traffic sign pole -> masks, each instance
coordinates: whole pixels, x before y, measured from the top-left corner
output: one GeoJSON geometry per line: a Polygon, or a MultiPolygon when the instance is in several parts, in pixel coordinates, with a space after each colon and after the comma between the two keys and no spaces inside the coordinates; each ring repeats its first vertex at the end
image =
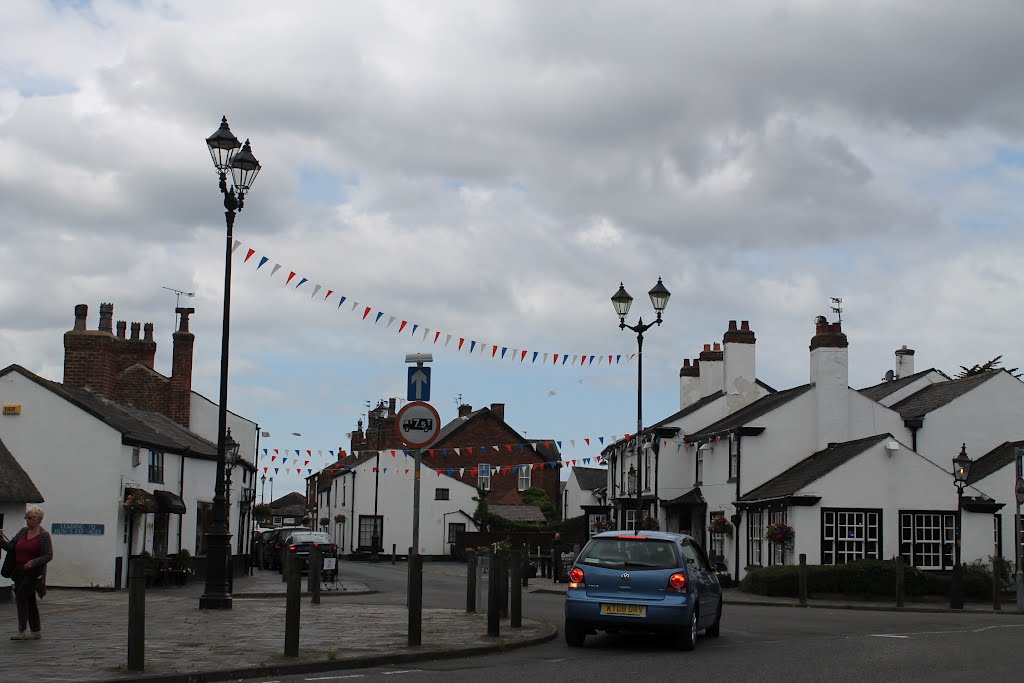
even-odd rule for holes
{"type": "Polygon", "coordinates": [[[1018,612],[1024,613],[1024,567],[1022,567],[1022,545],[1024,545],[1024,527],[1022,527],[1021,506],[1024,502],[1024,472],[1022,472],[1022,457],[1024,453],[1021,448],[1015,448],[1017,475],[1015,483],[1015,497],[1016,501],[1015,512],[1015,544],[1016,570],[1015,578],[1016,606],[1018,612]]]}

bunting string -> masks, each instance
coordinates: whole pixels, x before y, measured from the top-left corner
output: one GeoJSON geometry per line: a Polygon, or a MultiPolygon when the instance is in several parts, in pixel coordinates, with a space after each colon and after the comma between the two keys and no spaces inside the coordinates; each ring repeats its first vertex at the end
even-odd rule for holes
{"type": "Polygon", "coordinates": [[[446,350],[519,365],[534,365],[562,367],[607,367],[630,364],[636,359],[637,353],[583,353],[536,351],[506,343],[493,343],[427,326],[396,314],[389,314],[376,307],[354,299],[337,289],[313,282],[265,255],[259,255],[255,249],[235,239],[231,253],[241,255],[244,265],[255,265],[253,272],[259,272],[266,264],[274,263],[266,272],[272,280],[278,272],[287,273],[283,278],[283,285],[297,291],[307,284],[305,291],[311,290],[310,298],[323,303],[330,303],[335,310],[358,316],[359,320],[401,335],[419,336],[421,341],[446,350]]]}

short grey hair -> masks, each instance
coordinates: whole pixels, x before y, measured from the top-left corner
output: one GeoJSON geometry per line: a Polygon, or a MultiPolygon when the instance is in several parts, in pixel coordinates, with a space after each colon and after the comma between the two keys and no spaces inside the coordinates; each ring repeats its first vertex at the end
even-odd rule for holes
{"type": "Polygon", "coordinates": [[[37,506],[32,505],[27,508],[25,514],[27,516],[31,516],[38,517],[41,521],[44,516],[44,510],[37,506]]]}

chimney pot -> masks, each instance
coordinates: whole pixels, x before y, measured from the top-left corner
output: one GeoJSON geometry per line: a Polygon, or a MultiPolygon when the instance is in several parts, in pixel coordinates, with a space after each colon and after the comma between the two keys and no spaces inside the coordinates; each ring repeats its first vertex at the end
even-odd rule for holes
{"type": "Polygon", "coordinates": [[[140,341],[140,333],[141,327],[140,323],[136,322],[131,322],[131,341],[140,341]]]}
{"type": "Polygon", "coordinates": [[[79,304],[75,306],[74,312],[75,316],[74,330],[83,331],[86,329],[86,322],[88,310],[88,306],[85,304],[79,304]]]}
{"type": "Polygon", "coordinates": [[[144,341],[151,342],[153,341],[153,336],[154,328],[153,323],[148,322],[143,325],[144,335],[144,341]]]}
{"type": "Polygon", "coordinates": [[[394,416],[396,413],[396,399],[392,397],[393,398],[389,398],[389,416],[394,416]]]}
{"type": "Polygon", "coordinates": [[[115,335],[121,339],[125,339],[126,333],[126,321],[117,321],[116,328],[117,332],[115,335]]]}
{"type": "Polygon", "coordinates": [[[684,359],[683,367],[688,368],[691,366],[690,361],[689,359],[684,359]]]}
{"type": "Polygon", "coordinates": [[[713,351],[722,351],[720,343],[716,342],[713,345],[713,351]]]}
{"type": "Polygon", "coordinates": [[[705,351],[711,351],[711,345],[709,344],[704,344],[703,349],[705,351]]]}
{"type": "Polygon", "coordinates": [[[99,330],[113,334],[112,320],[113,316],[113,303],[101,303],[100,306],[99,330]]]}
{"type": "Polygon", "coordinates": [[[472,413],[472,406],[468,404],[460,404],[458,408],[458,417],[466,417],[472,413]]]}
{"type": "Polygon", "coordinates": [[[180,322],[179,331],[184,332],[189,332],[189,316],[195,312],[195,308],[178,307],[174,310],[180,317],[180,322]]]}
{"type": "Polygon", "coordinates": [[[745,320],[741,321],[741,329],[747,332],[750,328],[749,327],[749,321],[745,320]]]}
{"type": "Polygon", "coordinates": [[[729,331],[737,331],[737,321],[735,320],[730,320],[729,323],[729,331]]]}

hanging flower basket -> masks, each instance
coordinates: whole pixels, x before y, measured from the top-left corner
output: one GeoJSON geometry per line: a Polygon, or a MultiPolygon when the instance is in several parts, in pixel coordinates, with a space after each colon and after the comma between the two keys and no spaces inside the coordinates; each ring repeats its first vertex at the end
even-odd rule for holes
{"type": "Polygon", "coordinates": [[[156,508],[155,501],[150,497],[140,494],[132,493],[125,497],[122,506],[129,514],[146,514],[155,512],[156,508]]]}
{"type": "Polygon", "coordinates": [[[795,532],[792,526],[781,523],[773,523],[766,526],[765,537],[769,542],[784,546],[788,550],[792,550],[795,539],[795,532]]]}
{"type": "Polygon", "coordinates": [[[344,524],[347,520],[347,519],[346,515],[342,514],[339,513],[334,516],[334,521],[339,524],[344,524]]]}
{"type": "Polygon", "coordinates": [[[731,535],[733,527],[731,523],[723,516],[716,516],[711,518],[708,528],[709,532],[713,534],[724,535],[731,535]]]}

